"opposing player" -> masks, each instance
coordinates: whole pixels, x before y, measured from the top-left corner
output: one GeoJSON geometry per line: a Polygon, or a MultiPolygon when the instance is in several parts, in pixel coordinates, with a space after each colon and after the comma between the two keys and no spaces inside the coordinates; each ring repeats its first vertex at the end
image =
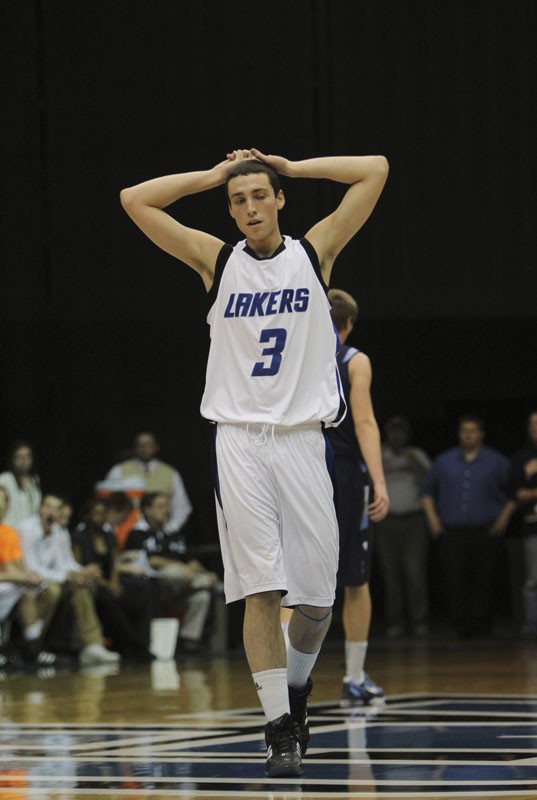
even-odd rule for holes
{"type": "Polygon", "coordinates": [[[370,521],[378,522],[385,518],[390,508],[382,462],[380,432],[375,418],[371,396],[372,369],[369,358],[362,352],[345,344],[358,318],[358,305],[352,296],[343,290],[330,289],[328,296],[331,306],[331,315],[341,343],[337,357],[340,374],[349,411],[340,426],[328,429],[334,455],[333,475],[340,544],[338,583],[344,590],[343,605],[343,625],[345,636],[345,674],[342,691],[341,706],[364,705],[383,701],[384,692],[364,671],[371,617],[371,601],[369,587],[372,552],[372,541],[370,521]]]}
{"type": "Polygon", "coordinates": [[[208,318],[212,336],[201,413],[214,423],[217,513],[225,574],[226,602],[245,598],[244,641],[246,655],[266,718],[265,736],[268,748],[265,772],[270,777],[302,775],[301,757],[307,746],[308,733],[306,704],[311,685],[309,677],[330,622],[338,557],[338,534],[323,427],[337,424],[345,412],[336,365],[336,339],[325,294],[335,257],[371,215],[389,172],[383,156],[314,158],[295,162],[253,150],[235,150],[212,169],[161,177],[121,191],[121,201],[128,214],[154,243],[199,273],[212,303],[208,318]],[[325,178],[349,186],[337,209],[310,229],[303,240],[294,240],[280,233],[278,215],[285,202],[277,174],[295,178],[325,178]],[[163,210],[182,197],[214,188],[225,183],[229,212],[245,238],[234,247],[207,233],[185,227],[163,210]],[[296,608],[289,629],[290,644],[287,659],[279,619],[280,604],[296,608]]]}

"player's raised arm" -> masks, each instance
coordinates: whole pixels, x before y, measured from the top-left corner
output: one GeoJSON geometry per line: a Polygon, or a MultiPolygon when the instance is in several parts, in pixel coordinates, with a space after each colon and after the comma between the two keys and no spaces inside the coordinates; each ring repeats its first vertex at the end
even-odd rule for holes
{"type": "Polygon", "coordinates": [[[291,161],[279,156],[268,156],[253,148],[252,155],[268,164],[280,174],[292,177],[328,179],[350,185],[343,199],[335,211],[312,227],[306,237],[314,247],[318,255],[324,280],[328,283],[333,263],[338,254],[363,225],[370,215],[382,191],[388,175],[388,162],[384,156],[341,156],[313,158],[301,161],[291,161]]]}
{"type": "Polygon", "coordinates": [[[184,226],[163,209],[183,197],[212,189],[224,183],[229,169],[236,161],[248,156],[246,151],[236,151],[228,155],[227,159],[208,170],[169,175],[153,179],[121,191],[120,198],[123,208],[140,229],[160,248],[191,267],[200,274],[208,291],[211,287],[214,276],[214,269],[217,256],[223,244],[221,240],[205,232],[184,226]]]}

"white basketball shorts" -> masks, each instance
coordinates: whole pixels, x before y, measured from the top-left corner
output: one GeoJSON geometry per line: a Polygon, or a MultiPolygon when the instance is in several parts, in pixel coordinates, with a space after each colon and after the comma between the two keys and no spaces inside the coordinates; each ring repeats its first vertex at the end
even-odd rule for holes
{"type": "Polygon", "coordinates": [[[333,498],[333,489],[327,465],[327,443],[321,427],[285,428],[259,424],[241,425],[220,423],[216,426],[215,439],[216,468],[215,483],[217,517],[224,568],[225,601],[229,603],[253,594],[275,590],[283,592],[282,606],[304,604],[319,607],[331,607],[334,601],[338,560],[338,531],[333,498]]]}

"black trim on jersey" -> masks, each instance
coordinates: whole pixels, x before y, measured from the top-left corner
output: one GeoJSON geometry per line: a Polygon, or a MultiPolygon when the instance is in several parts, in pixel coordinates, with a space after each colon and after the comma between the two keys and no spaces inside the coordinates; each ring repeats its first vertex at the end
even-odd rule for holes
{"type": "Polygon", "coordinates": [[[243,249],[247,254],[258,261],[271,259],[275,257],[285,250],[285,242],[282,238],[282,241],[276,250],[269,256],[258,256],[246,243],[243,249]]]}
{"type": "Polygon", "coordinates": [[[306,238],[301,238],[300,242],[307,254],[316,275],[325,293],[327,292],[329,287],[324,281],[322,274],[318,256],[313,246],[306,238]]]}
{"type": "MultiPolygon", "coordinates": [[[[216,298],[224,269],[234,249],[232,245],[224,243],[217,257],[213,283],[207,295],[208,300],[212,305],[216,298]]],[[[319,260],[316,252],[314,248],[305,237],[299,240],[305,251],[312,265],[314,271],[325,293],[327,292],[329,287],[325,283],[322,276],[319,260]]],[[[243,249],[247,254],[258,261],[271,259],[275,257],[285,250],[285,240],[283,240],[271,256],[267,257],[259,257],[246,243],[243,249]]]]}
{"type": "Polygon", "coordinates": [[[216,300],[221,279],[224,269],[233,251],[233,246],[228,244],[224,243],[217,257],[215,268],[213,283],[207,295],[207,297],[211,304],[216,300]]]}

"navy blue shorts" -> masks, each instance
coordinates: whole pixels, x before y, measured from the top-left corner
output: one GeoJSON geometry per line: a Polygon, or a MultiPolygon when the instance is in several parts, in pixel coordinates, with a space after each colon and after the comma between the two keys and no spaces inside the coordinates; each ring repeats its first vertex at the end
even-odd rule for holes
{"type": "Polygon", "coordinates": [[[339,529],[340,550],[339,555],[338,586],[360,586],[370,581],[372,550],[371,528],[367,511],[369,492],[368,476],[359,462],[354,459],[335,456],[332,477],[333,481],[336,511],[339,529]]]}

